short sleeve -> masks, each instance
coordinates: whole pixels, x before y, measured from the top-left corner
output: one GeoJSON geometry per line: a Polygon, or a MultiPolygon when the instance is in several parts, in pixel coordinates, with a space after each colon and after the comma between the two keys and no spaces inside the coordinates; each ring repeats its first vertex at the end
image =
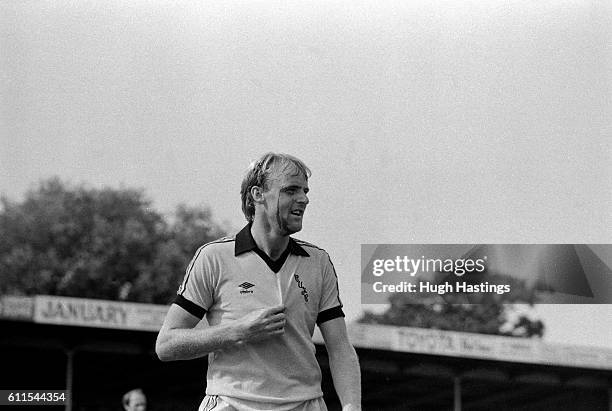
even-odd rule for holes
{"type": "Polygon", "coordinates": [[[340,299],[339,292],[338,281],[335,269],[328,254],[324,252],[323,261],[323,277],[321,297],[317,319],[317,325],[338,317],[345,317],[342,308],[343,306],[340,299]]]}
{"type": "Polygon", "coordinates": [[[193,315],[201,319],[213,303],[213,298],[214,278],[209,253],[208,254],[205,245],[197,251],[186,270],[185,276],[178,290],[174,303],[180,306],[193,315]]]}

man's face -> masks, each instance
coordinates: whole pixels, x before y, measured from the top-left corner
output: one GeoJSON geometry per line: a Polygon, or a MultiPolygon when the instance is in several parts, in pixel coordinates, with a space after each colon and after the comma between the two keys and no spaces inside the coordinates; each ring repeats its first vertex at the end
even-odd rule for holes
{"type": "Polygon", "coordinates": [[[126,411],[146,411],[147,403],[146,401],[146,397],[141,393],[137,392],[133,392],[130,397],[130,401],[127,407],[126,406],[126,411]]]}
{"type": "Polygon", "coordinates": [[[274,177],[269,180],[267,190],[263,192],[264,202],[264,215],[270,226],[278,230],[279,234],[284,235],[289,235],[299,231],[302,229],[303,214],[309,201],[307,194],[309,190],[307,180],[305,176],[301,174],[297,175],[289,175],[281,174],[274,177]]]}

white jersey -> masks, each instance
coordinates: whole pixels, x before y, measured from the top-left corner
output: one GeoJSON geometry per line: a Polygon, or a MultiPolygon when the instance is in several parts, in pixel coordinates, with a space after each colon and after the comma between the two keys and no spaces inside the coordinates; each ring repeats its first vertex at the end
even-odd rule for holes
{"type": "Polygon", "coordinates": [[[175,302],[200,319],[205,315],[211,326],[238,319],[254,310],[285,304],[286,319],[285,330],[283,335],[256,342],[249,342],[209,354],[206,393],[238,400],[283,405],[321,397],[321,372],[315,356],[315,347],[312,340],[315,324],[344,316],[339,294],[336,274],[328,254],[314,245],[298,240],[290,239],[288,248],[278,261],[272,261],[256,245],[250,233],[250,225],[232,238],[225,238],[202,246],[196,253],[188,268],[175,302]]]}

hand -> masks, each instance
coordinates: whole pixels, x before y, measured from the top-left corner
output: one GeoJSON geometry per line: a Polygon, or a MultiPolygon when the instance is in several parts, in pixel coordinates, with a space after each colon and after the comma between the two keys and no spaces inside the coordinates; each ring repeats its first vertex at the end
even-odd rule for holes
{"type": "Polygon", "coordinates": [[[257,310],[251,312],[238,321],[239,341],[257,341],[284,334],[284,328],[286,317],[284,313],[285,308],[284,304],[274,307],[257,310]]]}

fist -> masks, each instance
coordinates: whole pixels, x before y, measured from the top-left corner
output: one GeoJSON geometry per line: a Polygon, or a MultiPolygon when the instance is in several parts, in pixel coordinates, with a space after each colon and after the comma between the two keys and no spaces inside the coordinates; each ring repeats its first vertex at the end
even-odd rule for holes
{"type": "Polygon", "coordinates": [[[255,310],[249,313],[238,321],[240,333],[240,341],[257,341],[269,338],[283,334],[286,318],[284,313],[285,309],[284,305],[280,305],[274,307],[255,310]]]}

